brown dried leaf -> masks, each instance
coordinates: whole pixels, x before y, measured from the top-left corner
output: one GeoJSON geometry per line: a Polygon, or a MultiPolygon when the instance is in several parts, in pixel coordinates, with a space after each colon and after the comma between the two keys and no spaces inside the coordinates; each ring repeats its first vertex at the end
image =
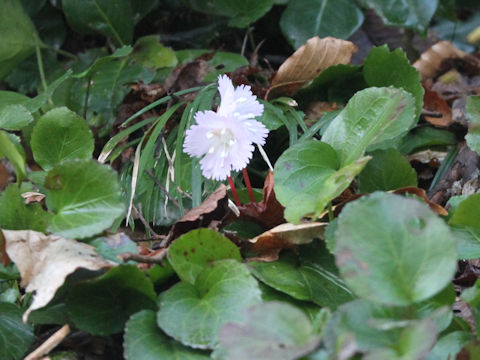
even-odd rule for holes
{"type": "Polygon", "coordinates": [[[291,249],[295,247],[295,245],[309,243],[315,238],[322,237],[324,230],[328,223],[313,222],[296,225],[286,222],[260,235],[249,241],[248,251],[258,254],[255,258],[251,258],[248,260],[267,261],[274,261],[278,259],[278,256],[281,250],[286,249],[291,249]]]}
{"type": "Polygon", "coordinates": [[[420,74],[423,81],[434,78],[438,75],[441,70],[441,66],[443,61],[447,59],[458,58],[465,58],[468,54],[457,48],[449,41],[441,41],[433,45],[421,55],[421,57],[412,65],[417,69],[420,74]]]}
{"type": "Polygon", "coordinates": [[[431,210],[435,212],[439,215],[445,216],[448,215],[448,211],[443,207],[440,205],[429,200],[428,198],[425,190],[420,188],[412,187],[404,187],[406,188],[401,188],[394,191],[392,192],[395,194],[402,194],[402,195],[406,194],[406,193],[415,195],[423,199],[429,206],[431,210]]]}
{"type": "Polygon", "coordinates": [[[424,87],[425,91],[424,98],[424,104],[423,108],[429,112],[438,114],[438,116],[431,116],[424,114],[424,117],[426,121],[436,126],[443,127],[447,127],[451,125],[452,121],[452,111],[450,107],[444,99],[440,97],[438,93],[429,89],[424,87]]]}
{"type": "Polygon", "coordinates": [[[169,239],[172,240],[185,233],[193,229],[200,227],[207,227],[213,220],[220,220],[225,216],[228,202],[227,187],[222,183],[219,188],[214,192],[199,206],[190,210],[179,220],[174,224],[168,236],[169,239]]]}
{"type": "Polygon", "coordinates": [[[50,302],[58,289],[63,285],[67,276],[78,269],[83,268],[94,271],[116,265],[96,254],[94,247],[83,243],[53,235],[46,235],[39,232],[28,230],[2,230],[6,245],[6,252],[19,269],[22,279],[21,285],[25,287],[27,292],[37,291],[30,306],[24,314],[23,318],[25,322],[30,312],[43,307],[50,302]]]}
{"type": "Polygon", "coordinates": [[[263,201],[256,203],[250,203],[238,207],[240,212],[240,218],[257,223],[265,229],[270,229],[285,222],[284,215],[284,207],[277,201],[274,191],[274,179],[273,172],[269,171],[264,183],[263,194],[263,201]]]}
{"type": "Polygon", "coordinates": [[[333,65],[344,64],[348,64],[352,56],[358,49],[352,42],[331,37],[321,38],[317,36],[310,39],[290,56],[280,67],[277,72],[272,81],[270,89],[285,87],[281,92],[291,95],[295,93],[301,87],[307,82],[311,81],[327,68],[333,65]]]}

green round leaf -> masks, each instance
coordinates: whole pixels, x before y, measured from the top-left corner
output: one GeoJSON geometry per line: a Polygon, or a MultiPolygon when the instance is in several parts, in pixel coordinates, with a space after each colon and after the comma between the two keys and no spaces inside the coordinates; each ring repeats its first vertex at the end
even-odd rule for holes
{"type": "Polygon", "coordinates": [[[35,126],[32,134],[31,143],[33,153],[35,160],[43,169],[48,170],[57,164],[65,160],[82,159],[91,159],[94,148],[94,141],[93,136],[85,120],[67,108],[63,107],[51,110],[40,118],[35,126]]]}
{"type": "Polygon", "coordinates": [[[421,78],[417,70],[411,65],[402,49],[397,49],[391,52],[385,44],[384,46],[373,48],[365,60],[363,70],[364,76],[368,86],[394,86],[398,88],[402,88],[412,94],[415,99],[416,109],[416,116],[419,117],[423,106],[423,102],[424,90],[420,82],[421,78]]]}
{"type": "Polygon", "coordinates": [[[147,67],[156,69],[176,66],[178,61],[174,51],[162,45],[159,41],[160,40],[158,35],[148,35],[138,39],[135,45],[134,59],[144,66],[147,67]]]}
{"type": "Polygon", "coordinates": [[[221,327],[228,322],[234,322],[242,319],[244,310],[251,306],[261,302],[261,294],[258,284],[245,266],[232,259],[215,261],[198,275],[194,285],[184,282],[180,282],[161,294],[159,298],[159,304],[160,310],[157,315],[157,323],[167,334],[187,345],[196,348],[215,348],[218,342],[218,333],[221,327]]]}
{"type": "Polygon", "coordinates": [[[333,308],[352,299],[352,294],[346,287],[343,281],[338,275],[338,270],[335,265],[333,256],[329,253],[322,241],[315,241],[311,244],[300,246],[300,253],[298,257],[290,253],[282,254],[278,261],[270,262],[259,262],[255,261],[249,262],[249,266],[256,277],[266,284],[279,291],[287,294],[296,299],[311,301],[321,306],[333,308]]]}
{"type": "Polygon", "coordinates": [[[350,0],[297,0],[289,2],[287,7],[283,13],[280,22],[280,26],[283,33],[294,48],[298,48],[304,44],[310,38],[315,36],[324,37],[329,36],[346,39],[351,35],[360,27],[363,22],[364,18],[362,11],[350,0]]]}
{"type": "Polygon", "coordinates": [[[46,202],[48,209],[54,213],[49,226],[48,231],[70,238],[81,238],[91,236],[100,232],[111,226],[115,219],[124,214],[124,204],[122,200],[116,173],[110,168],[91,160],[76,160],[61,163],[49,171],[45,180],[46,196],[46,202]]]}
{"type": "Polygon", "coordinates": [[[358,92],[351,98],[347,105],[341,112],[330,124],[323,135],[321,140],[332,146],[337,152],[342,165],[347,165],[360,157],[369,146],[394,139],[406,133],[415,123],[415,102],[411,94],[403,90],[394,88],[377,88],[373,87],[358,92]]]}
{"type": "Polygon", "coordinates": [[[32,114],[27,109],[24,105],[18,104],[12,104],[4,107],[0,112],[0,128],[7,130],[21,130],[29,124],[34,121],[32,114]]]}
{"type": "Polygon", "coordinates": [[[417,186],[417,176],[416,172],[411,166],[408,160],[395,149],[388,149],[386,150],[380,150],[370,153],[372,157],[358,177],[358,187],[360,192],[372,192],[378,190],[388,191],[404,187],[417,186]]]}
{"type": "Polygon", "coordinates": [[[467,198],[459,203],[453,215],[450,219],[449,224],[460,227],[467,227],[476,229],[480,229],[480,224],[478,220],[480,216],[480,193],[476,193],[467,197],[467,198]]]}
{"type": "Polygon", "coordinates": [[[338,227],[335,233],[335,257],[341,273],[347,284],[358,296],[379,303],[395,305],[407,305],[430,298],[441,290],[451,281],[456,269],[456,250],[452,235],[447,225],[422,202],[396,195],[377,192],[348,204],[343,210],[338,219],[338,227]]]}
{"type": "Polygon", "coordinates": [[[312,324],[303,312],[290,304],[279,302],[268,302],[253,306],[246,311],[245,316],[241,323],[227,323],[219,332],[220,350],[226,354],[225,358],[231,360],[260,359],[267,360],[285,360],[296,359],[311,352],[317,347],[319,340],[313,333],[312,324]]]}
{"type": "Polygon", "coordinates": [[[16,360],[23,357],[35,339],[32,327],[28,324],[24,324],[22,320],[22,312],[16,305],[7,303],[0,303],[0,358],[3,360],[16,360]]]}
{"type": "Polygon", "coordinates": [[[215,260],[228,259],[234,259],[241,262],[242,258],[237,246],[228,239],[217,232],[210,229],[203,228],[191,231],[175,240],[168,250],[168,258],[170,263],[181,280],[193,284],[197,276],[204,268],[215,260]]]}
{"type": "Polygon", "coordinates": [[[126,325],[124,339],[124,355],[127,360],[207,360],[211,358],[208,355],[198,350],[194,350],[186,347],[168,338],[156,324],[156,315],[154,311],[148,310],[144,310],[131,316],[126,325]]]}
{"type": "Polygon", "coordinates": [[[340,169],[335,150],[327,144],[314,140],[302,142],[291,147],[284,152],[276,162],[274,174],[275,183],[274,187],[276,196],[280,203],[286,207],[285,218],[290,222],[298,222],[302,216],[311,215],[318,216],[329,202],[343,192],[350,184],[358,173],[362,170],[369,158],[362,158],[340,169]]]}
{"type": "Polygon", "coordinates": [[[143,309],[156,309],[155,303],[156,295],[152,284],[145,274],[134,265],[120,265],[110,270],[105,274],[97,278],[79,283],[69,291],[67,299],[67,307],[69,315],[75,326],[94,335],[106,335],[121,332],[126,322],[131,315],[143,309]]]}

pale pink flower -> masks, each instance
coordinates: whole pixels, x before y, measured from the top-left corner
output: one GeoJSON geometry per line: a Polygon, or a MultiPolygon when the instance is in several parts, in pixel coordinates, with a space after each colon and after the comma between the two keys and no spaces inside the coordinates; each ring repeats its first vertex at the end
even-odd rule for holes
{"type": "Polygon", "coordinates": [[[225,180],[230,174],[232,170],[237,171],[245,168],[252,156],[254,149],[253,143],[263,145],[268,132],[265,126],[254,118],[257,116],[261,116],[263,112],[263,106],[251,92],[250,86],[241,85],[235,88],[229,78],[225,75],[219,77],[218,84],[221,100],[217,112],[209,111],[200,111],[195,114],[196,124],[186,131],[184,150],[189,155],[201,158],[200,163],[203,175],[208,178],[218,180],[225,180]]]}

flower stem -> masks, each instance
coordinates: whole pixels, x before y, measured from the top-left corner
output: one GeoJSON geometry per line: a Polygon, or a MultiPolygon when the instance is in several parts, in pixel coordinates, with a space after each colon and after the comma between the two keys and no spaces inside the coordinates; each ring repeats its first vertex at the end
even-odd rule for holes
{"type": "Polygon", "coordinates": [[[227,177],[232,193],[232,194],[234,198],[236,206],[241,206],[241,205],[235,185],[233,180],[231,176],[229,176],[227,177]]]}
{"type": "Polygon", "coordinates": [[[242,171],[243,173],[244,179],[247,189],[250,199],[252,203],[255,203],[255,199],[253,193],[253,192],[248,174],[248,173],[245,167],[242,171]]]}

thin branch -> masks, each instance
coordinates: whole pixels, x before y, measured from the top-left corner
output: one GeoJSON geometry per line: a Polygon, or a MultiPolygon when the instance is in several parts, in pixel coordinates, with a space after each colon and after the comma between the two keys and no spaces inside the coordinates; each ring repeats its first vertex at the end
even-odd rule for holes
{"type": "Polygon", "coordinates": [[[144,217],[143,217],[141,204],[138,204],[138,209],[136,208],[134,204],[132,204],[133,209],[135,210],[139,219],[147,230],[155,236],[153,237],[159,237],[160,239],[160,235],[155,232],[150,225],[145,219],[144,217]]]}
{"type": "Polygon", "coordinates": [[[122,258],[123,262],[134,261],[139,263],[158,264],[162,265],[162,261],[165,257],[167,254],[167,249],[165,248],[160,251],[156,254],[152,256],[141,255],[139,254],[129,252],[123,253],[120,255],[122,258]]]}
{"type": "Polygon", "coordinates": [[[150,176],[155,183],[165,194],[168,198],[175,206],[180,207],[179,203],[177,201],[167,190],[159,181],[154,174],[153,171],[149,170],[150,171],[144,171],[146,174],[150,176]]]}
{"type": "Polygon", "coordinates": [[[63,326],[51,336],[36,349],[23,359],[26,360],[35,360],[47,354],[57,346],[67,337],[70,332],[70,328],[68,324],[63,326]]]}

